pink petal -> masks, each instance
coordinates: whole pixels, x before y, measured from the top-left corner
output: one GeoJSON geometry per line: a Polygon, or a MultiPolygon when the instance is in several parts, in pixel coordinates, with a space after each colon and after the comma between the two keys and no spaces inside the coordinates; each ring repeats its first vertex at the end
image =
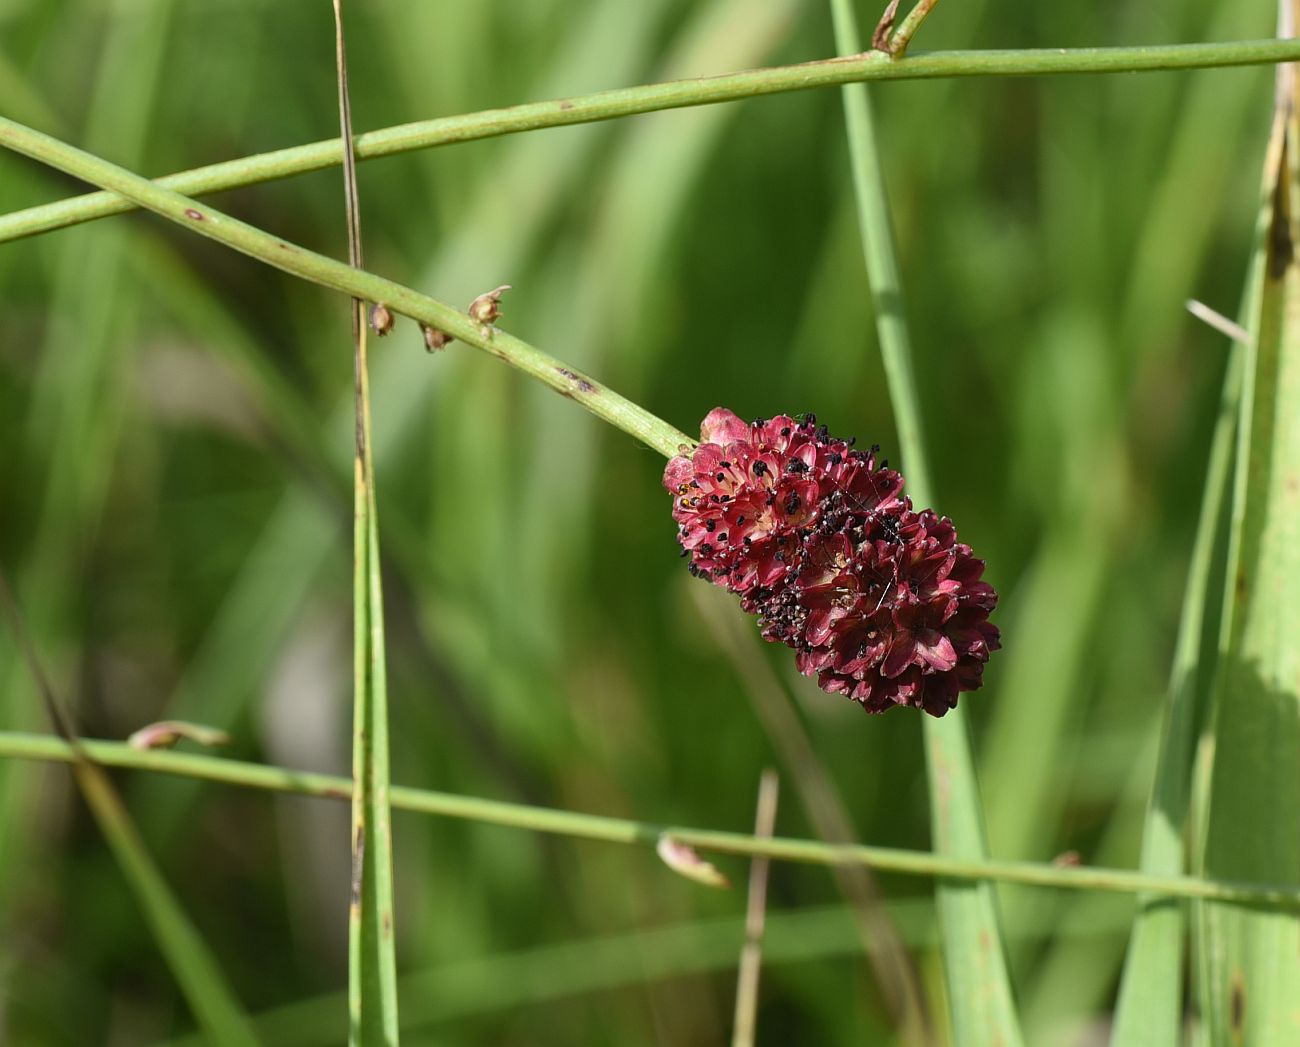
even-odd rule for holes
{"type": "Polygon", "coordinates": [[[896,634],[891,641],[880,669],[881,675],[887,678],[897,677],[913,664],[916,654],[916,645],[912,636],[908,633],[896,634]]]}
{"type": "Polygon", "coordinates": [[[937,672],[947,672],[954,668],[957,662],[957,655],[948,637],[936,632],[931,632],[929,636],[916,644],[915,651],[922,663],[937,672]]]}
{"type": "Polygon", "coordinates": [[[680,486],[687,485],[694,477],[694,467],[690,458],[678,456],[670,459],[664,472],[663,481],[665,487],[676,494],[680,486]]]}
{"type": "Polygon", "coordinates": [[[701,426],[701,442],[724,445],[749,439],[749,425],[728,409],[718,407],[709,412],[701,426]]]}
{"type": "Polygon", "coordinates": [[[820,607],[809,611],[806,624],[806,634],[808,642],[815,647],[821,647],[831,635],[833,612],[830,607],[820,607]]]}

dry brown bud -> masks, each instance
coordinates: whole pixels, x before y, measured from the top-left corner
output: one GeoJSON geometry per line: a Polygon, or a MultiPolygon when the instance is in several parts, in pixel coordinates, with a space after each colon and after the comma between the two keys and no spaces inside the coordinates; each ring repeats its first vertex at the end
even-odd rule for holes
{"type": "Polygon", "coordinates": [[[379,337],[383,337],[390,333],[394,325],[394,317],[387,307],[381,303],[375,303],[369,311],[369,325],[379,337]]]}
{"type": "Polygon", "coordinates": [[[481,332],[485,338],[491,338],[491,325],[502,315],[499,305],[500,296],[506,291],[511,289],[511,285],[502,285],[477,297],[471,303],[468,310],[469,317],[480,325],[481,332]]]}
{"type": "Polygon", "coordinates": [[[453,336],[438,328],[425,324],[420,324],[427,351],[431,353],[443,349],[449,343],[454,340],[453,336]]]}

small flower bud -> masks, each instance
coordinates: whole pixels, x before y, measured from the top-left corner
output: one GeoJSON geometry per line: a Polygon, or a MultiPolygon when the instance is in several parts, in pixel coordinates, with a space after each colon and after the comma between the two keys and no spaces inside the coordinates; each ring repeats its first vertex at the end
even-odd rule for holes
{"type": "Polygon", "coordinates": [[[427,351],[431,353],[443,349],[449,343],[454,340],[453,336],[438,328],[425,324],[420,324],[427,351]]]}
{"type": "Polygon", "coordinates": [[[660,858],[672,870],[689,879],[708,886],[720,888],[730,888],[730,881],[712,863],[700,857],[693,847],[674,839],[666,834],[661,834],[657,843],[656,850],[660,858]]]}
{"type": "Polygon", "coordinates": [[[390,333],[394,325],[393,315],[383,303],[375,303],[369,311],[369,325],[378,336],[383,337],[390,333]]]}
{"type": "Polygon", "coordinates": [[[133,748],[140,750],[159,749],[171,749],[180,739],[187,739],[206,746],[228,745],[231,741],[230,736],[222,730],[203,725],[180,721],[160,721],[146,726],[134,732],[128,739],[128,744],[133,748]]]}
{"type": "Polygon", "coordinates": [[[480,325],[481,332],[485,338],[491,338],[491,325],[502,315],[499,305],[500,296],[506,291],[511,289],[511,285],[502,285],[477,297],[471,303],[468,310],[469,317],[480,325]]]}

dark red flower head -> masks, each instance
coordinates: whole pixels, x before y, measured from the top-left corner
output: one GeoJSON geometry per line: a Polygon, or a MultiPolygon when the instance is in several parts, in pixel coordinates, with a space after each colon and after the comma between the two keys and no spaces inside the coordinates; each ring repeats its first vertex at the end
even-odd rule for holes
{"type": "Polygon", "coordinates": [[[899,474],[876,461],[877,448],[859,452],[847,441],[831,438],[811,414],[798,421],[787,416],[746,424],[730,411],[718,407],[705,418],[696,450],[670,460],[663,481],[674,497],[673,515],[693,573],[739,594],[744,609],[759,616],[763,637],[795,648],[798,668],[829,692],[846,694],[874,713],[909,704],[939,717],[956,704],[958,692],[980,687],[984,661],[999,645],[998,629],[986,620],[998,601],[996,591],[980,579],[984,565],[959,541],[950,520],[913,511],[899,474]]]}

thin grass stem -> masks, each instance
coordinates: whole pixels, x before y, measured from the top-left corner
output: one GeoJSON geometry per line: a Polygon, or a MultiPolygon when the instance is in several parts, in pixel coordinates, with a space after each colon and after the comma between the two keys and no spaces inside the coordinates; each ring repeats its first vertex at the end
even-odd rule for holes
{"type": "MultiPolygon", "coordinates": [[[[758,1000],[767,899],[767,888],[770,859],[758,855],[751,862],[745,922],[745,939],[742,949],[738,974],[733,1026],[732,1047],[753,1047],[756,1033],[758,1000]]],[[[780,781],[774,769],[766,768],[761,775],[756,812],[754,835],[759,838],[771,838],[774,831],[780,781]]]]}
{"type": "MultiPolygon", "coordinates": [[[[880,872],[935,877],[954,882],[998,881],[1038,887],[1219,900],[1264,909],[1300,911],[1300,888],[1295,885],[1216,880],[1186,876],[1157,876],[1126,870],[1017,861],[997,861],[855,844],[847,845],[778,837],[764,840],[749,834],[672,826],[393,785],[390,799],[395,809],[576,838],[644,846],[652,851],[662,835],[700,849],[745,856],[764,855],[776,860],[822,865],[865,865],[880,872]]],[[[231,785],[349,802],[353,791],[349,777],[313,773],[207,755],[155,750],[140,751],[120,742],[80,739],[91,759],[102,765],[199,779],[231,785]]],[[[54,736],[0,731],[0,757],[72,762],[75,758],[67,742],[54,736]]]]}
{"type": "MultiPolygon", "coordinates": [[[[355,138],[356,159],[365,160],[444,145],[549,128],[602,121],[671,109],[723,103],[758,96],[861,82],[983,76],[1024,76],[1119,73],[1201,69],[1300,61],[1300,40],[1258,40],[1131,47],[930,52],[900,58],[877,52],[670,82],[642,85],[404,124],[362,134],[355,138]]],[[[166,176],[156,184],[192,196],[266,182],[340,165],[343,156],[342,139],[336,138],[218,163],[166,176]]],[[[127,195],[110,191],[87,194],[0,216],[0,243],[143,207],[127,195]]]]}
{"type": "MultiPolygon", "coordinates": [[[[354,359],[355,397],[354,537],[354,647],[353,778],[351,841],[352,890],[349,905],[349,1042],[356,1047],[378,1044],[397,1045],[399,1037],[396,965],[385,640],[373,454],[365,301],[354,295],[350,306],[354,359]]],[[[343,174],[349,265],[357,271],[363,268],[361,224],[341,0],[334,0],[335,50],[341,136],[344,146],[343,174]]]]}
{"type": "Polygon", "coordinates": [[[892,34],[889,41],[889,50],[896,56],[902,56],[906,51],[909,44],[925,19],[936,5],[939,0],[919,0],[903,21],[892,34]]]}
{"type": "Polygon", "coordinates": [[[0,116],[0,144],[135,200],[142,206],[196,232],[289,273],[358,298],[385,304],[391,311],[445,331],[464,343],[477,347],[538,380],[669,458],[695,442],[671,425],[580,372],[506,332],[478,324],[466,314],[403,285],[297,246],[33,129],[0,116]]]}
{"type": "MultiPolygon", "coordinates": [[[[920,505],[932,504],[930,468],[883,167],[867,85],[855,84],[843,87],[845,117],[867,279],[875,309],[877,332],[910,495],[920,505]]],[[[1022,1042],[992,885],[958,885],[940,882],[937,892],[944,945],[943,958],[954,1038],[959,1043],[1014,1045],[1022,1042]]],[[[958,706],[941,719],[924,717],[925,756],[930,798],[932,838],[935,850],[956,859],[982,860],[989,854],[964,709],[958,706]]],[[[836,46],[842,53],[854,53],[861,49],[861,39],[850,0],[831,0],[836,46]]],[[[930,9],[922,2],[911,17],[930,9]]]]}

